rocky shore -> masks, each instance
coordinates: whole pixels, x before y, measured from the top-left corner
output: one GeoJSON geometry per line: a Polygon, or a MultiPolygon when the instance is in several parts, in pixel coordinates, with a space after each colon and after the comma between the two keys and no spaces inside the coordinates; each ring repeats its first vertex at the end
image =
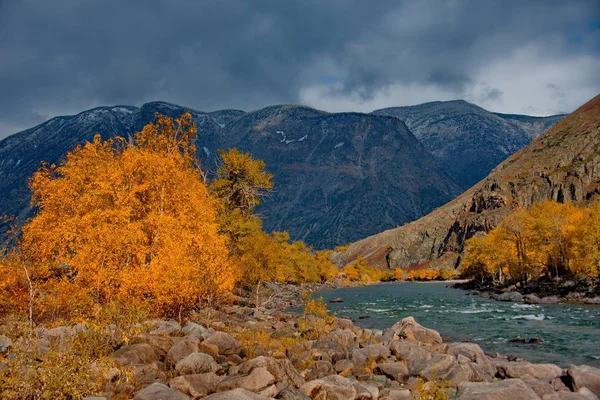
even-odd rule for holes
{"type": "MultiPolygon", "coordinates": [[[[326,319],[328,323],[321,332],[310,330],[324,321],[285,311],[296,304],[300,289],[283,288],[270,307],[256,308],[250,306],[241,299],[235,304],[213,309],[206,308],[182,324],[171,320],[146,321],[146,330],[125,342],[114,343],[114,352],[110,357],[117,365],[129,368],[132,379],[126,383],[119,376],[121,370],[115,368],[105,373],[102,397],[87,397],[88,400],[132,398],[138,400],[183,400],[204,398],[215,400],[256,400],[272,398],[292,400],[311,399],[329,400],[456,399],[460,400],[523,399],[597,399],[600,394],[600,369],[582,365],[572,365],[564,369],[552,364],[533,364],[524,360],[486,354],[476,343],[445,343],[438,332],[425,328],[411,317],[405,318],[381,332],[357,327],[351,320],[343,318],[326,319]]],[[[62,327],[49,329],[37,328],[38,347],[42,349],[54,343],[68,342],[69,337],[86,327],[62,327]]],[[[12,343],[8,338],[0,338],[0,351],[10,354],[12,343]]]]}
{"type": "Polygon", "coordinates": [[[451,287],[467,290],[469,294],[500,301],[524,302],[528,304],[555,304],[561,302],[574,302],[584,304],[600,304],[600,283],[586,280],[574,280],[555,281],[548,279],[541,279],[525,285],[498,286],[490,282],[483,282],[475,280],[453,283],[451,287]]]}

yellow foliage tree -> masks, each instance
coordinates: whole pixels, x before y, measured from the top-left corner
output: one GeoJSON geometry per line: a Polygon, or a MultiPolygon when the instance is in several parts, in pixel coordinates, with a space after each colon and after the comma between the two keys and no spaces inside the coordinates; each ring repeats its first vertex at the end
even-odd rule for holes
{"type": "Polygon", "coordinates": [[[18,279],[26,286],[27,279],[35,283],[39,305],[37,312],[40,317],[58,317],[91,312],[116,299],[151,302],[158,312],[170,315],[193,306],[201,299],[209,299],[232,289],[238,273],[228,261],[227,239],[218,233],[216,217],[216,201],[209,194],[196,165],[194,140],[197,130],[189,112],[175,120],[162,116],[134,136],[132,145],[119,138],[103,141],[97,135],[92,142],[76,148],[60,166],[46,165],[33,175],[30,184],[33,193],[32,204],[37,210],[36,215],[25,224],[19,246],[3,264],[13,264],[12,271],[23,271],[18,279]]]}

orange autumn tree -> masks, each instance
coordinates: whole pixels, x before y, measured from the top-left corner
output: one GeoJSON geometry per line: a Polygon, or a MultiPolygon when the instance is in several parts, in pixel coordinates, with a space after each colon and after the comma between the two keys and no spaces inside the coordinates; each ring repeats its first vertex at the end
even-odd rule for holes
{"type": "Polygon", "coordinates": [[[186,113],[175,120],[162,116],[135,135],[131,144],[119,138],[103,141],[98,134],[92,142],[74,149],[60,166],[45,166],[35,173],[30,183],[33,194],[32,203],[39,211],[24,225],[18,246],[3,262],[12,273],[19,276],[23,293],[30,293],[27,281],[32,282],[35,294],[35,314],[39,317],[72,317],[76,315],[89,315],[106,304],[115,301],[149,303],[159,314],[172,315],[194,306],[202,299],[211,299],[232,289],[237,278],[237,272],[228,261],[227,239],[218,233],[216,217],[217,202],[209,193],[197,165],[195,143],[196,127],[190,114],[186,113]]]}

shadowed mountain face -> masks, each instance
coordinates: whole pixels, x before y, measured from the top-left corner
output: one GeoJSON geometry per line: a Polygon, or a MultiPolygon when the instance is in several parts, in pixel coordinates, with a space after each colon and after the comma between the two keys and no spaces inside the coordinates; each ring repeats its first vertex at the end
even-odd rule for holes
{"type": "MultiPolygon", "coordinates": [[[[216,150],[236,147],[266,162],[268,171],[275,175],[275,190],[259,209],[267,230],[288,230],[293,239],[302,239],[318,248],[331,248],[416,219],[461,193],[461,188],[441,167],[401,121],[393,117],[353,113],[331,114],[300,106],[274,106],[250,113],[234,110],[224,110],[211,113],[190,110],[198,126],[198,154],[204,168],[216,171],[216,150]]],[[[27,180],[43,161],[55,163],[78,144],[90,140],[98,132],[105,138],[117,135],[128,137],[153,119],[156,112],[176,117],[189,109],[165,103],[148,103],[140,108],[125,106],[101,107],[70,117],[59,117],[0,141],[0,214],[27,216],[30,193],[27,187],[27,180]]]]}
{"type": "Polygon", "coordinates": [[[394,268],[421,265],[425,266],[458,265],[465,241],[474,235],[489,232],[517,207],[528,207],[533,203],[548,199],[561,202],[587,200],[600,193],[600,94],[559,122],[523,149],[500,164],[483,180],[454,200],[424,217],[402,227],[386,231],[354,243],[345,251],[335,255],[336,262],[343,266],[361,255],[375,264],[394,268]]]}
{"type": "Polygon", "coordinates": [[[495,114],[462,100],[442,102],[432,102],[415,106],[386,108],[374,111],[374,115],[394,115],[404,122],[411,131],[435,157],[451,176],[466,188],[470,187],[482,179],[496,166],[508,157],[527,145],[534,138],[564,117],[560,115],[548,117],[534,117],[518,115],[495,114]]]}

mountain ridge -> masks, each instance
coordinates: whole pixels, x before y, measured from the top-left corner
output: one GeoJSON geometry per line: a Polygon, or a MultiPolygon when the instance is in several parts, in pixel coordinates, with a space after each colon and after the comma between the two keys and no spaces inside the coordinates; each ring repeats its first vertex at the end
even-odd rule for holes
{"type": "Polygon", "coordinates": [[[303,239],[319,248],[334,247],[378,231],[382,227],[392,227],[416,218],[459,194],[463,190],[438,164],[400,120],[393,117],[359,113],[327,113],[308,107],[293,105],[273,106],[247,113],[240,110],[220,110],[208,113],[163,102],[153,102],[140,106],[111,106],[99,107],[71,116],[56,118],[0,141],[0,213],[17,215],[24,219],[28,214],[29,191],[25,182],[44,160],[54,164],[78,144],[92,139],[97,132],[105,139],[116,135],[128,137],[153,119],[156,112],[173,117],[190,110],[198,126],[197,149],[202,165],[214,174],[217,150],[235,147],[265,161],[269,171],[275,174],[275,190],[258,211],[266,217],[264,222],[266,230],[288,230],[294,239],[303,239]]]}

